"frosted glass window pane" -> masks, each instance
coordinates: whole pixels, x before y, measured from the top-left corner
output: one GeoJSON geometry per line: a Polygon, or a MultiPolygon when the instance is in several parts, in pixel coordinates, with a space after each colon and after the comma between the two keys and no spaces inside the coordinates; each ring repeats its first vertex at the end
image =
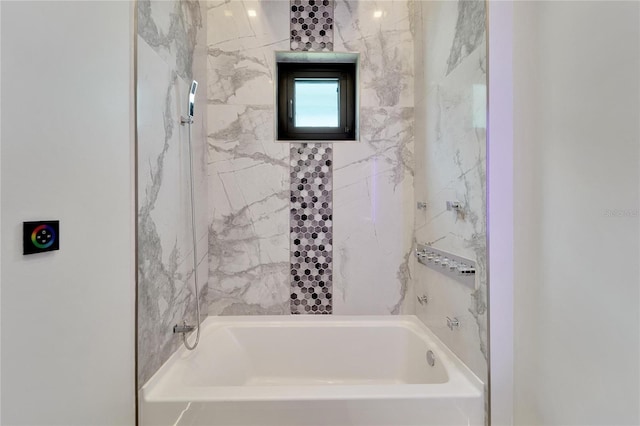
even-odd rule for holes
{"type": "Polygon", "coordinates": [[[294,104],[295,127],[339,127],[339,83],[338,79],[296,79],[294,91],[295,95],[294,104]]]}

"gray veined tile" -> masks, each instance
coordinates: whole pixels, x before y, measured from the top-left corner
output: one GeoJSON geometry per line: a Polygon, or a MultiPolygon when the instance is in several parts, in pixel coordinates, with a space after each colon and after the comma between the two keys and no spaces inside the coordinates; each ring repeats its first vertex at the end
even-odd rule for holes
{"type": "MultiPolygon", "coordinates": [[[[196,322],[195,309],[193,247],[191,240],[190,207],[184,203],[189,186],[186,146],[186,129],[178,124],[185,104],[190,79],[194,76],[202,81],[203,71],[206,67],[205,57],[197,46],[202,43],[205,23],[201,1],[156,1],[142,0],[136,3],[138,18],[138,124],[138,272],[138,380],[142,386],[181,344],[181,340],[172,333],[172,326],[184,319],[192,323],[196,322]]],[[[206,200],[206,162],[194,161],[196,201],[197,271],[201,300],[206,299],[208,258],[205,243],[206,217],[202,215],[201,200],[206,200]]],[[[196,124],[193,130],[195,155],[205,157],[206,121],[202,119],[203,96],[197,100],[196,124]]]]}
{"type": "Polygon", "coordinates": [[[183,79],[190,81],[193,77],[194,54],[199,31],[203,31],[203,20],[200,2],[196,0],[182,1],[148,0],[141,0],[137,2],[138,34],[166,61],[170,64],[183,79]]]}
{"type": "Polygon", "coordinates": [[[251,55],[241,50],[226,51],[216,47],[209,47],[208,54],[210,62],[208,81],[208,103],[217,104],[238,103],[245,104],[249,103],[256,104],[263,102],[268,103],[270,99],[271,91],[267,91],[267,97],[256,99],[256,93],[249,88],[245,92],[241,92],[250,83],[257,80],[262,86],[269,88],[274,80],[273,72],[266,56],[261,56],[262,52],[258,51],[256,55],[251,55]],[[243,100],[251,93],[251,99],[243,100]]]}
{"type": "MultiPolygon", "coordinates": [[[[177,240],[168,246],[162,241],[168,241],[162,234],[164,227],[158,227],[158,221],[173,220],[159,215],[156,208],[159,201],[164,197],[177,195],[163,190],[166,185],[165,176],[168,163],[179,161],[172,148],[181,141],[177,136],[174,91],[177,75],[173,72],[168,80],[165,95],[164,111],[155,125],[164,126],[164,140],[154,161],[151,166],[149,175],[139,177],[140,195],[138,218],[138,291],[139,298],[138,315],[139,332],[139,380],[142,385],[177,348],[180,342],[173,335],[171,331],[173,325],[185,319],[195,320],[192,308],[195,303],[195,297],[188,285],[193,276],[189,255],[191,248],[187,246],[180,246],[177,240]]],[[[142,134],[139,139],[141,143],[156,143],[142,134]]]]}
{"type": "Polygon", "coordinates": [[[416,82],[416,86],[427,90],[416,109],[415,132],[421,143],[416,145],[416,163],[415,176],[416,194],[431,207],[415,216],[415,237],[418,242],[431,242],[435,247],[476,260],[476,278],[473,286],[458,285],[447,277],[417,265],[413,270],[418,296],[426,292],[437,304],[415,304],[416,313],[426,324],[441,320],[443,312],[459,312],[460,319],[467,327],[457,334],[434,328],[436,334],[484,381],[487,376],[486,180],[486,132],[483,120],[478,120],[478,115],[484,115],[485,95],[479,95],[486,87],[485,16],[484,1],[468,0],[455,3],[437,2],[421,2],[418,6],[423,12],[416,27],[426,43],[418,49],[425,55],[421,70],[416,70],[416,77],[425,80],[416,82]],[[458,200],[464,208],[456,214],[446,210],[445,203],[449,200],[458,200]],[[442,42],[436,44],[433,40],[450,40],[449,46],[442,42]]]}
{"type": "Polygon", "coordinates": [[[458,14],[454,38],[447,63],[447,75],[449,74],[484,41],[485,25],[485,0],[458,0],[458,14]]]}
{"type": "Polygon", "coordinates": [[[411,30],[411,20],[409,2],[401,1],[375,1],[361,2],[345,0],[337,0],[335,14],[335,41],[336,49],[360,53],[360,76],[361,95],[360,104],[365,107],[413,106],[413,38],[411,30]],[[374,11],[385,15],[379,19],[374,17],[374,11]]]}

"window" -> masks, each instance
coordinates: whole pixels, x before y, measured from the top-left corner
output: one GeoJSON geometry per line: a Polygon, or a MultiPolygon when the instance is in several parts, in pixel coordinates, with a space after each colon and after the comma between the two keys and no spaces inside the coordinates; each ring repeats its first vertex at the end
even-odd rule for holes
{"type": "Polygon", "coordinates": [[[278,63],[278,140],[355,140],[355,63],[296,63],[278,63]]]}

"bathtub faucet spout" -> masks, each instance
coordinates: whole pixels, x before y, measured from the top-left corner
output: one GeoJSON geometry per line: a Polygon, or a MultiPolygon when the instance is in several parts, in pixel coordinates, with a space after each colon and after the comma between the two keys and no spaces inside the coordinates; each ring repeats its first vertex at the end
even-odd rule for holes
{"type": "Polygon", "coordinates": [[[181,325],[176,324],[173,328],[173,333],[183,333],[181,334],[192,332],[195,328],[196,327],[192,325],[188,325],[185,320],[185,322],[181,325]]]}

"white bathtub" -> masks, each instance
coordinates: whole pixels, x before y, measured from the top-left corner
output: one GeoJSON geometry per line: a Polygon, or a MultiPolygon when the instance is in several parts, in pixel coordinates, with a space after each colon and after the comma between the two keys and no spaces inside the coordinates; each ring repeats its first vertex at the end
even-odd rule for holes
{"type": "Polygon", "coordinates": [[[456,357],[414,316],[355,317],[307,315],[295,316],[208,317],[203,323],[199,347],[193,353],[180,348],[140,390],[140,424],[144,426],[178,425],[273,426],[371,426],[484,425],[484,394],[482,382],[456,357]],[[435,354],[435,365],[430,367],[426,356],[429,349],[435,354]]]}

